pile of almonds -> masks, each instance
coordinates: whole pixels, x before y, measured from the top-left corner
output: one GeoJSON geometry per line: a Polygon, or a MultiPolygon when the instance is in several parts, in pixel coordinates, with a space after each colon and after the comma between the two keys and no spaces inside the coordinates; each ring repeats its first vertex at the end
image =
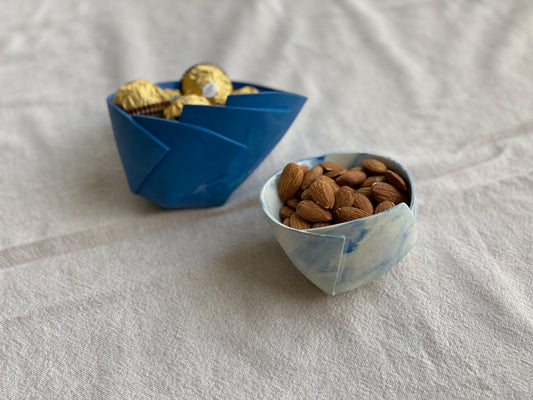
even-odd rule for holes
{"type": "Polygon", "coordinates": [[[311,229],[349,221],[364,217],[387,210],[402,202],[407,203],[407,186],[403,178],[380,161],[375,159],[365,159],[360,166],[349,169],[342,165],[331,161],[326,161],[310,169],[306,166],[293,163],[287,164],[281,173],[278,184],[279,195],[284,204],[280,211],[280,218],[284,225],[297,229],[311,229]]]}

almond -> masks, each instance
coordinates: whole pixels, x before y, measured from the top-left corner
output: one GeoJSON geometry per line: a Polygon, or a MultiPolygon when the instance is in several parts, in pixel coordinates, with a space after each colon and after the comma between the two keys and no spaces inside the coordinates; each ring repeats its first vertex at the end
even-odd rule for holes
{"type": "Polygon", "coordinates": [[[366,170],[372,173],[377,174],[384,174],[387,170],[387,166],[382,162],[378,160],[374,159],[367,159],[362,161],[362,167],[366,170]]]}
{"type": "Polygon", "coordinates": [[[354,193],[353,196],[353,207],[360,209],[366,212],[370,215],[373,214],[374,210],[373,206],[370,200],[364,195],[360,193],[354,193]]]}
{"type": "Polygon", "coordinates": [[[342,187],[346,187],[352,194],[356,192],[356,189],[352,188],[354,187],[346,186],[340,186],[342,187]]]}
{"type": "Polygon", "coordinates": [[[371,192],[372,196],[376,201],[381,202],[388,200],[394,202],[392,203],[398,204],[402,202],[406,202],[406,196],[394,186],[390,184],[383,182],[375,182],[371,187],[371,192]]]}
{"type": "Polygon", "coordinates": [[[342,170],[334,170],[327,172],[324,173],[324,176],[331,177],[329,178],[335,179],[341,175],[348,170],[344,169],[342,170]]]}
{"type": "Polygon", "coordinates": [[[309,188],[303,191],[300,196],[302,200],[312,200],[311,191],[309,188]]]}
{"type": "Polygon", "coordinates": [[[375,211],[376,214],[392,208],[396,205],[391,201],[386,200],[386,201],[381,202],[376,206],[375,211]]]}
{"type": "Polygon", "coordinates": [[[382,182],[386,180],[386,177],[383,175],[376,175],[368,177],[363,183],[362,183],[360,187],[368,187],[372,186],[375,182],[382,182]]]}
{"type": "Polygon", "coordinates": [[[406,191],[407,190],[407,186],[403,178],[397,173],[391,170],[387,170],[385,174],[386,177],[389,182],[400,190],[402,191],[406,191]]]}
{"type": "Polygon", "coordinates": [[[352,190],[348,187],[346,186],[342,186],[335,194],[335,201],[333,209],[336,210],[342,207],[350,207],[352,206],[354,201],[353,194],[352,190]]]}
{"type": "Polygon", "coordinates": [[[285,204],[290,207],[294,209],[296,208],[297,204],[301,201],[299,198],[295,197],[291,197],[291,198],[285,201],[285,204]]]}
{"type": "Polygon", "coordinates": [[[348,170],[338,177],[335,181],[340,185],[353,186],[358,185],[364,182],[367,177],[366,173],[362,171],[354,170],[348,170]]]}
{"type": "Polygon", "coordinates": [[[295,229],[301,230],[304,229],[309,229],[313,226],[310,222],[305,220],[295,213],[294,212],[289,219],[289,226],[295,229]]]}
{"type": "Polygon", "coordinates": [[[296,214],[302,218],[308,221],[315,222],[326,222],[332,219],[331,213],[320,206],[314,202],[309,200],[302,200],[298,205],[296,209],[296,214]]]}
{"type": "Polygon", "coordinates": [[[365,187],[361,187],[355,190],[356,193],[360,193],[364,195],[370,199],[371,197],[371,187],[369,186],[365,187]]]}
{"type": "Polygon", "coordinates": [[[318,166],[311,168],[309,171],[305,172],[301,186],[301,189],[305,190],[306,189],[312,184],[317,177],[322,175],[324,171],[322,167],[318,166]]]}
{"type": "Polygon", "coordinates": [[[290,218],[287,218],[283,220],[283,224],[290,227],[290,218]]]}
{"type": "Polygon", "coordinates": [[[330,161],[323,161],[320,165],[324,170],[325,172],[329,172],[333,170],[344,170],[348,169],[344,166],[338,163],[330,161]]]}
{"type": "Polygon", "coordinates": [[[341,187],[331,178],[330,178],[323,175],[317,178],[316,181],[323,181],[327,183],[333,188],[335,192],[341,187]]]}
{"type": "Polygon", "coordinates": [[[282,172],[279,179],[278,188],[279,195],[282,200],[286,200],[294,196],[298,191],[301,185],[303,178],[304,173],[299,164],[294,163],[290,163],[285,166],[282,172]]]}
{"type": "Polygon", "coordinates": [[[335,192],[331,185],[330,185],[323,180],[317,180],[309,187],[309,191],[312,198],[317,204],[326,209],[331,209],[335,202],[335,192]]]}
{"type": "Polygon", "coordinates": [[[342,207],[337,210],[337,214],[339,222],[345,222],[365,217],[369,216],[369,215],[366,211],[353,207],[342,207]]]}
{"type": "Polygon", "coordinates": [[[314,222],[312,226],[313,230],[315,228],[319,228],[329,226],[332,224],[329,222],[314,222]]]}
{"type": "Polygon", "coordinates": [[[280,210],[280,219],[283,221],[291,216],[295,211],[294,209],[287,206],[283,206],[280,210]]]}
{"type": "Polygon", "coordinates": [[[309,167],[305,165],[299,165],[299,166],[304,173],[305,175],[305,172],[309,171],[309,167]]]}

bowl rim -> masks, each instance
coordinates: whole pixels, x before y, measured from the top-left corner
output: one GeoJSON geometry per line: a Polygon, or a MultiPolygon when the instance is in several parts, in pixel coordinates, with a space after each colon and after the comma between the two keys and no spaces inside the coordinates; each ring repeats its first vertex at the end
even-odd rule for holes
{"type": "Polygon", "coordinates": [[[409,204],[403,203],[398,204],[393,207],[378,214],[373,214],[369,216],[350,221],[345,222],[318,228],[313,228],[298,230],[285,225],[276,217],[271,213],[265,202],[265,196],[268,188],[273,180],[279,179],[283,168],[279,169],[267,179],[261,190],[259,197],[261,206],[265,214],[278,225],[286,229],[301,232],[317,233],[317,234],[329,232],[334,229],[374,218],[378,218],[386,213],[399,207],[403,207],[408,209],[416,216],[416,202],[415,189],[412,177],[408,170],[402,164],[391,158],[380,154],[365,152],[331,152],[317,156],[304,158],[294,162],[300,165],[310,164],[317,161],[322,161],[331,156],[352,156],[352,158],[357,158],[364,157],[361,159],[373,158],[385,160],[396,167],[407,179],[410,193],[409,204]]]}

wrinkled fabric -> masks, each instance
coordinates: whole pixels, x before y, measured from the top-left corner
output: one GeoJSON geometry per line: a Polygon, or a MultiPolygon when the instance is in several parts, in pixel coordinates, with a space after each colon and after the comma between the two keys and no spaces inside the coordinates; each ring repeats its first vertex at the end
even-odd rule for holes
{"type": "Polygon", "coordinates": [[[533,274],[532,270],[533,192],[533,4],[528,1],[414,1],[410,0],[350,1],[157,1],[5,0],[0,11],[0,359],[0,399],[180,399],[342,399],[524,399],[533,397],[533,274]],[[221,66],[233,80],[251,82],[308,96],[308,102],[281,142],[222,207],[167,211],[130,192],[113,137],[104,99],[129,80],[143,78],[154,82],[177,80],[190,65],[207,61],[221,66]],[[290,161],[338,151],[371,152],[394,158],[411,172],[416,186],[419,240],[409,255],[388,273],[361,288],[333,297],[326,296],[295,269],[270,232],[257,197],[266,179],[290,161]]]}

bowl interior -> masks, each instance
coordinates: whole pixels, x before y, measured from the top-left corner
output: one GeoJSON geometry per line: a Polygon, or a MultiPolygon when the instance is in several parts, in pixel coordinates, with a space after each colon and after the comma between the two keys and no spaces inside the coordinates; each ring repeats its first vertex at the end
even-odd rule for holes
{"type": "MultiPolygon", "coordinates": [[[[408,171],[399,163],[387,157],[375,154],[367,153],[331,153],[320,156],[305,159],[295,162],[298,164],[305,165],[311,168],[318,165],[324,161],[333,161],[345,166],[349,169],[353,167],[361,165],[362,161],[366,159],[376,159],[386,164],[389,169],[399,174],[405,181],[407,185],[407,189],[408,207],[416,217],[415,191],[412,179],[408,171]]],[[[283,202],[279,197],[277,188],[282,169],[281,169],[269,178],[263,187],[260,197],[261,205],[268,217],[285,228],[292,229],[283,224],[279,217],[280,208],[283,206],[283,202]]],[[[313,232],[326,232],[342,230],[344,226],[352,224],[358,220],[342,223],[320,228],[316,228],[307,230],[313,232]]],[[[380,214],[375,214],[361,219],[362,220],[369,218],[379,218],[380,214]]]]}

